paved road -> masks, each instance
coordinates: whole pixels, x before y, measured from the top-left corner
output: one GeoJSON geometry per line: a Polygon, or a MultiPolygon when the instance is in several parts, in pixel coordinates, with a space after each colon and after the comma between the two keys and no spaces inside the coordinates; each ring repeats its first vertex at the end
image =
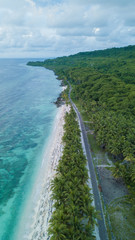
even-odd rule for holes
{"type": "Polygon", "coordinates": [[[71,86],[70,85],[68,81],[69,86],[70,86],[69,95],[69,99],[73,107],[77,114],[80,124],[81,129],[84,142],[85,147],[86,155],[88,162],[89,169],[91,178],[92,187],[94,198],[95,206],[97,211],[100,211],[100,214],[101,220],[97,220],[98,224],[99,235],[101,240],[108,240],[108,238],[105,223],[104,218],[101,201],[99,193],[98,186],[96,178],[96,176],[93,163],[91,154],[87,136],[86,132],[85,127],[80,114],[76,106],[72,101],[70,97],[71,90],[71,86]]]}

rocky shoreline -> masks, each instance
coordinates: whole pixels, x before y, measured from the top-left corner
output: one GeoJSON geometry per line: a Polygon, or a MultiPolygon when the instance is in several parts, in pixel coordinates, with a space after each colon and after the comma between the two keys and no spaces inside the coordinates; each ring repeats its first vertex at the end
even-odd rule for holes
{"type": "Polygon", "coordinates": [[[62,91],[59,95],[56,101],[52,103],[56,104],[57,107],[59,107],[65,104],[65,101],[62,96],[63,92],[67,87],[68,86],[61,85],[62,87],[62,91]]]}

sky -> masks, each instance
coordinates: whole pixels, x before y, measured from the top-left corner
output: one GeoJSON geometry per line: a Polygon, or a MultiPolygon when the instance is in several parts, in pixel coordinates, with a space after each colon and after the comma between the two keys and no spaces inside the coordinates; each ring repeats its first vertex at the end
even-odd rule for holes
{"type": "Polygon", "coordinates": [[[77,53],[77,52],[90,51],[101,49],[131,45],[135,45],[135,0],[0,0],[0,58],[21,57],[27,57],[44,58],[62,56],[66,56],[77,53]]]}

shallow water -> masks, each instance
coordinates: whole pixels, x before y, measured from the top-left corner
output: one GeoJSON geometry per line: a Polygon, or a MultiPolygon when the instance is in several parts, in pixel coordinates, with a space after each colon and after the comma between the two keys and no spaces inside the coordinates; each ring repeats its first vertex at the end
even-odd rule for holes
{"type": "Polygon", "coordinates": [[[54,122],[57,111],[56,107],[52,102],[56,100],[61,90],[60,83],[56,78],[53,72],[43,68],[26,66],[28,59],[0,59],[0,240],[13,240],[21,220],[21,217],[32,190],[33,184],[40,168],[42,163],[42,157],[44,149],[47,144],[54,122]]]}

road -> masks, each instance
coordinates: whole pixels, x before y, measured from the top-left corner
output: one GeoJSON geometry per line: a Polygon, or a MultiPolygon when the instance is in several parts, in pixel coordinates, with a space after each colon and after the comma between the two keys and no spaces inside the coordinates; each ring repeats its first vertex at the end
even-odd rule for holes
{"type": "Polygon", "coordinates": [[[82,120],[81,116],[76,106],[71,99],[70,94],[72,89],[70,83],[69,85],[69,81],[68,83],[70,88],[69,93],[69,99],[78,117],[82,134],[85,150],[89,168],[91,180],[93,193],[94,197],[95,206],[96,210],[100,212],[100,216],[101,220],[97,220],[99,233],[100,240],[108,240],[108,237],[106,228],[105,224],[104,215],[103,213],[101,200],[98,187],[95,170],[94,167],[89,145],[87,135],[84,124],[82,120]]]}

